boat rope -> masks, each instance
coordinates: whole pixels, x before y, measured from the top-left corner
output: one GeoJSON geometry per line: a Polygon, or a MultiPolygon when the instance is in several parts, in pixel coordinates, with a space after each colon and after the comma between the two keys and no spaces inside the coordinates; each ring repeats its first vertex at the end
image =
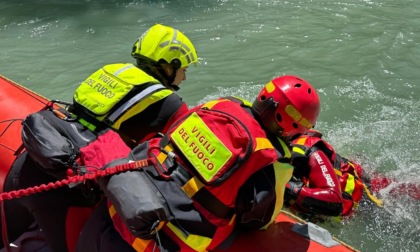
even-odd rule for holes
{"type": "Polygon", "coordinates": [[[3,243],[7,252],[11,252],[10,242],[9,242],[7,229],[6,214],[4,208],[4,201],[43,192],[65,186],[65,185],[69,186],[72,184],[76,184],[80,182],[84,182],[86,180],[93,180],[98,177],[102,177],[114,174],[131,170],[137,170],[143,167],[147,166],[153,162],[149,159],[142,159],[144,160],[139,160],[128,163],[122,164],[107,168],[86,173],[79,175],[72,176],[66,179],[61,180],[24,189],[0,193],[0,208],[1,216],[0,218],[3,243]]]}
{"type": "Polygon", "coordinates": [[[150,159],[143,159],[127,163],[118,165],[104,169],[98,170],[80,175],[71,176],[71,177],[46,184],[42,184],[38,186],[29,187],[29,188],[12,191],[0,193],[0,202],[6,200],[14,199],[54,189],[65,186],[69,186],[72,184],[76,184],[80,182],[84,182],[86,180],[93,180],[98,177],[102,177],[114,174],[131,170],[138,170],[153,163],[150,159]]]}
{"type": "Polygon", "coordinates": [[[4,76],[0,75],[0,78],[2,78],[6,80],[8,82],[12,84],[22,91],[23,92],[27,94],[36,100],[43,104],[46,104],[46,101],[48,101],[48,99],[41,95],[31,90],[30,89],[23,86],[9,79],[4,76]]]}
{"type": "MultiPolygon", "coordinates": [[[[24,120],[22,119],[7,119],[9,120],[0,121],[0,124],[4,123],[8,123],[8,124],[0,134],[0,138],[2,137],[11,126],[13,123],[17,122],[21,122],[24,120]]],[[[0,142],[0,146],[4,146],[3,147],[14,152],[14,151],[16,151],[11,148],[1,143],[0,142]]]]}
{"type": "MultiPolygon", "coordinates": [[[[44,110],[50,110],[59,118],[68,121],[75,120],[70,118],[69,117],[69,116],[65,114],[58,109],[56,108],[64,107],[67,111],[67,107],[71,105],[71,103],[65,101],[57,100],[51,100],[47,102],[42,103],[46,105],[37,112],[44,110]]],[[[19,118],[15,118],[13,119],[9,119],[1,121],[0,120],[0,124],[4,123],[9,122],[9,123],[3,130],[0,134],[0,138],[8,131],[14,122],[22,122],[26,119],[19,118]]],[[[17,156],[23,151],[24,147],[22,143],[16,150],[4,144],[0,143],[0,147],[1,146],[9,150],[14,152],[13,156],[17,156]]],[[[27,90],[25,89],[27,88],[23,87],[21,88],[27,90]]],[[[19,87],[19,84],[15,84],[18,85],[19,87]]]]}

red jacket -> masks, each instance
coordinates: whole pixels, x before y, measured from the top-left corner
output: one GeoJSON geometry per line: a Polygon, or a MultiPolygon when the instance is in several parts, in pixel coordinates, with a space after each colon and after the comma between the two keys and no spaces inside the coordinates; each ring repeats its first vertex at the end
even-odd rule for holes
{"type": "Polygon", "coordinates": [[[362,172],[361,166],[350,161],[342,157],[336,153],[332,146],[318,136],[303,135],[292,142],[293,149],[292,155],[295,168],[294,174],[296,178],[303,182],[302,187],[295,190],[298,194],[295,200],[296,204],[292,207],[299,211],[332,216],[342,216],[349,215],[360,200],[362,196],[364,188],[364,184],[361,178],[362,172]]]}

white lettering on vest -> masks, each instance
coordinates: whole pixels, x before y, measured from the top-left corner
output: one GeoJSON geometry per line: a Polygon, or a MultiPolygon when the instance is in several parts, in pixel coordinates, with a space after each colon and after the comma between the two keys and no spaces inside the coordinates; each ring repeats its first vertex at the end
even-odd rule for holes
{"type": "Polygon", "coordinates": [[[331,187],[335,187],[335,184],[331,176],[328,172],[328,170],[321,157],[316,151],[313,155],[317,161],[318,165],[320,165],[321,170],[327,182],[327,184],[331,187]]]}

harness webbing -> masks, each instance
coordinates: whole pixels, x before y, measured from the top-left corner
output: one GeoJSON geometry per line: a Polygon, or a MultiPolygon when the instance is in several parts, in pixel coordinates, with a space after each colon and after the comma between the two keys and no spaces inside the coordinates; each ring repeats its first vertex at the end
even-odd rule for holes
{"type": "MultiPolygon", "coordinates": [[[[234,216],[234,212],[232,208],[225,205],[216,197],[207,190],[202,182],[195,176],[188,173],[186,168],[179,164],[178,164],[172,172],[170,176],[181,188],[189,198],[194,199],[201,205],[208,210],[213,214],[218,217],[226,219],[230,219],[234,216]]],[[[172,144],[169,143],[169,138],[167,133],[160,142],[161,147],[161,151],[157,157],[158,162],[162,165],[169,167],[173,166],[173,161],[175,157],[172,144]]]]}

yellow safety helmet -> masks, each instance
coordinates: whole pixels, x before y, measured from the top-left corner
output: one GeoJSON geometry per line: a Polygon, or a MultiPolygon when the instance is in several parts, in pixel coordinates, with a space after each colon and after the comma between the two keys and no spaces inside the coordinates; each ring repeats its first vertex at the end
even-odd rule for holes
{"type": "Polygon", "coordinates": [[[147,58],[157,62],[163,58],[168,63],[174,63],[173,60],[179,60],[179,68],[186,67],[190,64],[198,62],[198,57],[194,46],[188,38],[180,31],[170,27],[159,24],[156,24],[150,28],[140,36],[133,46],[131,55],[137,59],[147,58]]]}

